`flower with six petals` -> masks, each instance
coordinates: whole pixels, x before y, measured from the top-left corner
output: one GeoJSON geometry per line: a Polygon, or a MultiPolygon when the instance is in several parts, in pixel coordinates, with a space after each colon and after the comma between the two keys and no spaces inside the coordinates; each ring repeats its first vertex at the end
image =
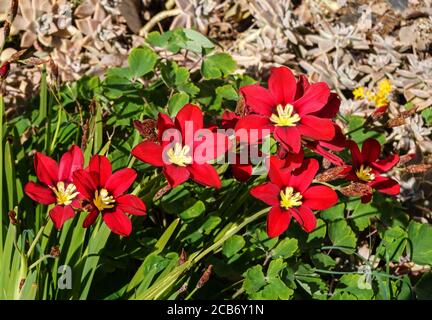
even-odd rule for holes
{"type": "Polygon", "coordinates": [[[270,157],[269,182],[255,187],[251,189],[251,195],[272,207],[267,217],[267,232],[270,238],[278,236],[288,228],[292,217],[299,223],[306,232],[310,232],[314,230],[316,226],[316,218],[312,210],[324,210],[329,208],[337,203],[338,197],[335,191],[326,186],[319,185],[311,186],[312,181],[319,169],[318,161],[314,159],[305,159],[301,167],[292,171],[286,165],[285,161],[281,160],[276,157],[270,157]]]}
{"type": "Polygon", "coordinates": [[[50,210],[49,214],[56,228],[60,229],[65,221],[74,217],[75,213],[74,208],[80,208],[79,197],[79,193],[73,180],[73,174],[75,171],[83,168],[84,158],[81,150],[78,146],[74,145],[61,157],[59,164],[51,158],[41,153],[37,152],[35,156],[34,163],[36,174],[40,183],[28,182],[24,189],[26,194],[35,201],[45,205],[56,204],[53,209],[50,210]]]}

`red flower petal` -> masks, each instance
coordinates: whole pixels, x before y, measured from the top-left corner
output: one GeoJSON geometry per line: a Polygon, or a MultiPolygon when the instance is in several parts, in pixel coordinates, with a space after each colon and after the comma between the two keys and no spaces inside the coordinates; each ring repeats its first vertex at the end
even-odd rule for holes
{"type": "Polygon", "coordinates": [[[328,160],[332,163],[338,166],[342,166],[345,164],[343,160],[339,157],[332,153],[324,149],[321,144],[322,140],[318,142],[309,142],[307,143],[307,147],[311,150],[327,159],[328,160]]]}
{"type": "Polygon", "coordinates": [[[116,198],[117,207],[122,211],[129,214],[138,216],[142,216],[146,215],[146,207],[143,201],[135,195],[127,194],[116,198]]]}
{"type": "Polygon", "coordinates": [[[84,164],[84,157],[81,148],[75,145],[71,145],[73,146],[62,156],[59,164],[58,177],[58,181],[65,181],[69,182],[72,180],[72,176],[73,172],[79,169],[82,169],[84,164]]]}
{"type": "Polygon", "coordinates": [[[221,124],[222,128],[226,130],[229,129],[234,129],[237,122],[240,118],[241,117],[236,114],[237,113],[227,110],[226,109],[222,115],[222,119],[221,124]]]}
{"type": "Polygon", "coordinates": [[[345,135],[343,133],[341,128],[337,125],[333,123],[333,124],[335,131],[335,135],[331,140],[327,141],[319,141],[319,144],[324,147],[334,151],[338,151],[339,152],[344,150],[347,144],[345,135]]]}
{"type": "Polygon", "coordinates": [[[104,156],[100,155],[94,155],[90,160],[88,169],[89,171],[94,173],[96,177],[97,183],[97,185],[102,187],[105,186],[107,179],[111,176],[112,172],[112,169],[111,164],[108,159],[104,156]]]}
{"type": "Polygon", "coordinates": [[[301,206],[291,211],[293,216],[306,232],[311,232],[316,228],[317,222],[316,218],[312,210],[305,206],[301,206]]]}
{"type": "Polygon", "coordinates": [[[302,74],[303,75],[299,75],[297,83],[297,87],[296,91],[295,100],[297,100],[302,96],[303,96],[305,91],[309,88],[310,84],[306,76],[302,74]]]}
{"type": "Polygon", "coordinates": [[[174,188],[179,185],[188,180],[190,175],[188,170],[186,167],[182,167],[175,165],[169,164],[171,165],[168,165],[164,166],[163,172],[171,188],[174,188]]]}
{"type": "Polygon", "coordinates": [[[193,164],[187,167],[191,177],[191,179],[198,183],[206,186],[213,187],[217,189],[221,187],[221,182],[216,170],[212,165],[206,163],[202,164],[193,163],[193,164]]]}
{"type": "Polygon", "coordinates": [[[289,183],[290,187],[291,186],[297,191],[302,193],[309,187],[317,173],[319,168],[318,160],[311,158],[305,160],[300,168],[295,170],[292,174],[289,183]]]}
{"type": "Polygon", "coordinates": [[[237,164],[232,164],[231,169],[232,167],[232,172],[235,179],[241,182],[244,182],[248,180],[252,175],[253,168],[252,165],[248,164],[241,164],[235,163],[237,164]]]}
{"type": "Polygon", "coordinates": [[[208,161],[216,159],[225,154],[232,144],[227,135],[219,133],[204,131],[204,134],[200,136],[200,141],[194,144],[194,149],[193,153],[194,161],[200,163],[204,163],[208,161]]]}
{"type": "Polygon", "coordinates": [[[50,210],[49,214],[56,228],[59,230],[66,221],[75,217],[75,213],[72,207],[70,206],[57,205],[52,209],[50,210]]]}
{"type": "Polygon", "coordinates": [[[105,185],[106,189],[115,197],[122,195],[133,183],[137,177],[137,173],[133,169],[129,168],[124,168],[117,171],[110,176],[107,181],[105,185]]]}
{"type": "Polygon", "coordinates": [[[41,153],[37,152],[34,159],[34,163],[36,174],[40,182],[41,182],[49,186],[55,186],[58,180],[58,167],[56,161],[49,157],[41,153]]]}
{"type": "Polygon", "coordinates": [[[359,168],[362,163],[363,165],[363,160],[362,155],[359,149],[357,144],[354,141],[350,140],[348,141],[347,142],[347,146],[349,147],[352,157],[352,161],[355,168],[359,168]]]}
{"type": "Polygon", "coordinates": [[[270,211],[267,217],[267,233],[270,238],[272,238],[278,236],[284,232],[288,227],[290,223],[291,217],[291,211],[293,210],[286,211],[282,211],[280,207],[273,207],[270,211]]]}
{"type": "Polygon", "coordinates": [[[134,156],[141,161],[152,165],[153,166],[160,167],[164,165],[162,155],[163,148],[162,146],[151,141],[143,141],[133,148],[131,152],[133,156],[134,156]]]}
{"type": "Polygon", "coordinates": [[[99,214],[99,211],[96,209],[92,209],[91,211],[86,217],[83,222],[83,226],[84,228],[88,228],[90,226],[94,224],[99,214]]]}
{"type": "Polygon", "coordinates": [[[325,186],[313,186],[305,190],[302,194],[303,198],[302,203],[303,201],[303,206],[307,207],[313,210],[324,210],[329,208],[335,205],[338,201],[338,197],[336,192],[330,188],[325,186]]]}
{"type": "Polygon", "coordinates": [[[289,68],[283,66],[281,67],[273,67],[271,70],[271,74],[268,81],[269,90],[275,99],[277,104],[281,104],[284,106],[289,103],[291,104],[294,99],[296,91],[296,80],[292,72],[289,68]]]}
{"type": "Polygon", "coordinates": [[[280,192],[280,188],[276,185],[270,182],[271,183],[265,183],[261,185],[259,185],[255,187],[250,190],[250,194],[254,197],[273,207],[279,206],[280,202],[279,197],[280,192]]]}
{"type": "Polygon", "coordinates": [[[313,114],[314,115],[321,118],[327,118],[331,119],[334,118],[339,110],[341,102],[337,94],[335,93],[330,93],[330,95],[327,104],[319,111],[313,114]]]}
{"type": "Polygon", "coordinates": [[[74,172],[73,175],[74,184],[82,197],[89,201],[92,201],[95,194],[95,192],[97,188],[94,181],[91,176],[91,173],[86,171],[86,170],[81,169],[74,172]]]}
{"type": "Polygon", "coordinates": [[[300,132],[297,127],[288,127],[276,126],[274,130],[274,138],[283,145],[284,148],[289,150],[294,153],[299,153],[301,148],[301,145],[300,132]]]}
{"type": "Polygon", "coordinates": [[[268,117],[272,114],[273,109],[277,104],[275,99],[272,95],[269,90],[265,89],[265,88],[255,84],[256,85],[250,85],[240,88],[240,92],[245,99],[245,103],[251,112],[268,117]]]}
{"type": "Polygon", "coordinates": [[[319,118],[315,116],[310,115],[306,115],[301,118],[301,123],[298,127],[300,134],[311,138],[317,140],[331,140],[335,135],[335,129],[332,120],[328,119],[319,118]]]}
{"type": "Polygon", "coordinates": [[[363,142],[361,154],[362,154],[363,161],[371,163],[375,162],[378,158],[381,152],[381,147],[380,143],[376,140],[372,138],[368,138],[363,142]]]}
{"type": "Polygon", "coordinates": [[[158,134],[158,141],[161,142],[164,131],[168,129],[175,128],[175,126],[173,122],[169,116],[165,114],[161,113],[159,113],[158,116],[157,124],[158,134]]]}
{"type": "Polygon", "coordinates": [[[313,113],[318,111],[322,109],[326,104],[329,98],[330,94],[330,90],[327,84],[323,82],[313,83],[315,84],[310,85],[301,98],[294,102],[294,106],[297,111],[302,118],[305,115],[313,113]]]}
{"type": "Polygon", "coordinates": [[[187,104],[179,111],[175,119],[175,123],[177,128],[181,131],[182,138],[184,143],[189,145],[193,145],[194,137],[195,132],[203,128],[203,115],[201,110],[197,105],[187,104]]]}
{"type": "Polygon", "coordinates": [[[117,209],[116,211],[105,211],[103,214],[103,219],[104,221],[111,231],[119,235],[124,236],[129,236],[132,230],[132,224],[130,219],[122,211],[117,209]]]}
{"type": "Polygon", "coordinates": [[[382,193],[390,195],[398,195],[400,192],[400,186],[398,182],[390,178],[379,176],[377,176],[369,185],[376,190],[382,193]]]}
{"type": "Polygon", "coordinates": [[[25,187],[24,190],[27,195],[33,200],[39,203],[46,205],[48,205],[56,202],[56,198],[52,190],[46,187],[33,182],[28,182],[25,187]]]}
{"type": "Polygon", "coordinates": [[[301,167],[302,164],[304,159],[304,152],[301,148],[299,153],[293,153],[291,152],[286,155],[285,160],[284,168],[285,168],[290,171],[291,171],[300,167],[301,167]]]}
{"type": "Polygon", "coordinates": [[[291,172],[290,168],[286,168],[285,166],[286,162],[285,161],[280,159],[275,156],[271,156],[269,159],[268,166],[269,170],[268,175],[270,181],[281,189],[289,185],[289,184],[291,177],[291,172]]]}
{"type": "Polygon", "coordinates": [[[235,128],[236,136],[239,141],[251,144],[257,143],[259,141],[264,137],[263,129],[268,129],[270,134],[273,127],[269,122],[269,118],[259,115],[249,115],[239,119],[237,123],[235,128]]]}
{"type": "Polygon", "coordinates": [[[386,172],[390,170],[392,168],[398,163],[400,159],[398,155],[391,155],[386,158],[382,160],[377,161],[373,163],[371,163],[371,167],[381,172],[386,172]]]}

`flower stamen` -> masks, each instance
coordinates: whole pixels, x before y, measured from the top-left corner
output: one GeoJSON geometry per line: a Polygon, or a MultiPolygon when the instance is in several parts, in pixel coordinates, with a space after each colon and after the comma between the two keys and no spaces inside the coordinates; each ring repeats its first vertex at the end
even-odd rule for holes
{"type": "Polygon", "coordinates": [[[56,197],[56,203],[59,205],[70,205],[79,193],[79,192],[75,191],[77,190],[75,185],[71,183],[67,185],[66,189],[65,187],[65,183],[62,181],[57,182],[57,183],[56,187],[50,187],[51,189],[54,193],[56,197]]]}
{"type": "Polygon", "coordinates": [[[94,205],[96,206],[99,211],[103,211],[105,209],[110,209],[114,207],[113,203],[115,203],[113,196],[109,195],[108,191],[106,189],[102,188],[100,191],[98,190],[95,191],[95,197],[93,201],[94,205]]]}
{"type": "Polygon", "coordinates": [[[280,103],[276,108],[277,114],[272,114],[270,118],[271,121],[277,126],[295,126],[297,122],[301,120],[300,116],[298,114],[294,113],[294,109],[293,105],[289,104],[286,104],[284,108],[280,103]]]}
{"type": "Polygon", "coordinates": [[[373,181],[375,178],[375,174],[373,173],[371,168],[363,165],[361,165],[359,169],[359,170],[356,171],[356,174],[359,179],[366,182],[373,181]]]}
{"type": "Polygon", "coordinates": [[[179,143],[175,143],[175,146],[167,151],[167,154],[169,162],[176,165],[183,167],[184,167],[188,164],[189,164],[193,163],[192,158],[189,154],[191,148],[187,145],[183,146],[179,143]]]}
{"type": "Polygon", "coordinates": [[[294,189],[291,187],[286,187],[284,191],[280,191],[280,198],[281,198],[280,202],[280,206],[286,209],[289,209],[293,207],[297,207],[301,205],[302,205],[302,196],[299,191],[294,193],[294,189]]]}

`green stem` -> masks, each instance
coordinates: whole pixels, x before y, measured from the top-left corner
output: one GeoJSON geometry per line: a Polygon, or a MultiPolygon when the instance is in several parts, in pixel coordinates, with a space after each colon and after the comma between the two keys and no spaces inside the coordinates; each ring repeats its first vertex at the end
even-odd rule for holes
{"type": "Polygon", "coordinates": [[[63,107],[59,106],[57,122],[54,134],[50,148],[50,153],[54,150],[60,127],[62,118],[62,108],[63,107]]]}
{"type": "Polygon", "coordinates": [[[27,257],[31,257],[31,253],[32,254],[35,247],[36,247],[37,243],[42,235],[44,230],[46,226],[46,220],[45,222],[40,229],[37,234],[29,248],[29,249],[27,253],[27,257]]]}
{"type": "Polygon", "coordinates": [[[219,248],[229,238],[238,232],[244,227],[250,223],[256,220],[268,212],[271,208],[266,208],[257,212],[251,216],[243,220],[243,222],[228,229],[223,236],[212,245],[203,251],[194,253],[190,256],[189,260],[184,263],[176,268],[170,273],[139,296],[133,298],[140,300],[153,299],[157,299],[169,288],[174,284],[177,279],[181,274],[189,269],[208,254],[214,250],[219,248]]]}

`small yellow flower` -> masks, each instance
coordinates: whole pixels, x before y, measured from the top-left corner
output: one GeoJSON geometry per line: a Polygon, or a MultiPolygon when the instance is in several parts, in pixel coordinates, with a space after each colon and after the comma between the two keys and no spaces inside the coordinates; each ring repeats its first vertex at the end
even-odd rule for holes
{"type": "Polygon", "coordinates": [[[392,89],[392,87],[391,83],[388,79],[384,79],[378,83],[378,93],[382,93],[383,95],[387,95],[387,96],[391,93],[392,89]]]}
{"type": "Polygon", "coordinates": [[[352,92],[354,96],[354,99],[357,100],[364,99],[365,97],[365,88],[363,87],[359,87],[355,89],[352,92]]]}

